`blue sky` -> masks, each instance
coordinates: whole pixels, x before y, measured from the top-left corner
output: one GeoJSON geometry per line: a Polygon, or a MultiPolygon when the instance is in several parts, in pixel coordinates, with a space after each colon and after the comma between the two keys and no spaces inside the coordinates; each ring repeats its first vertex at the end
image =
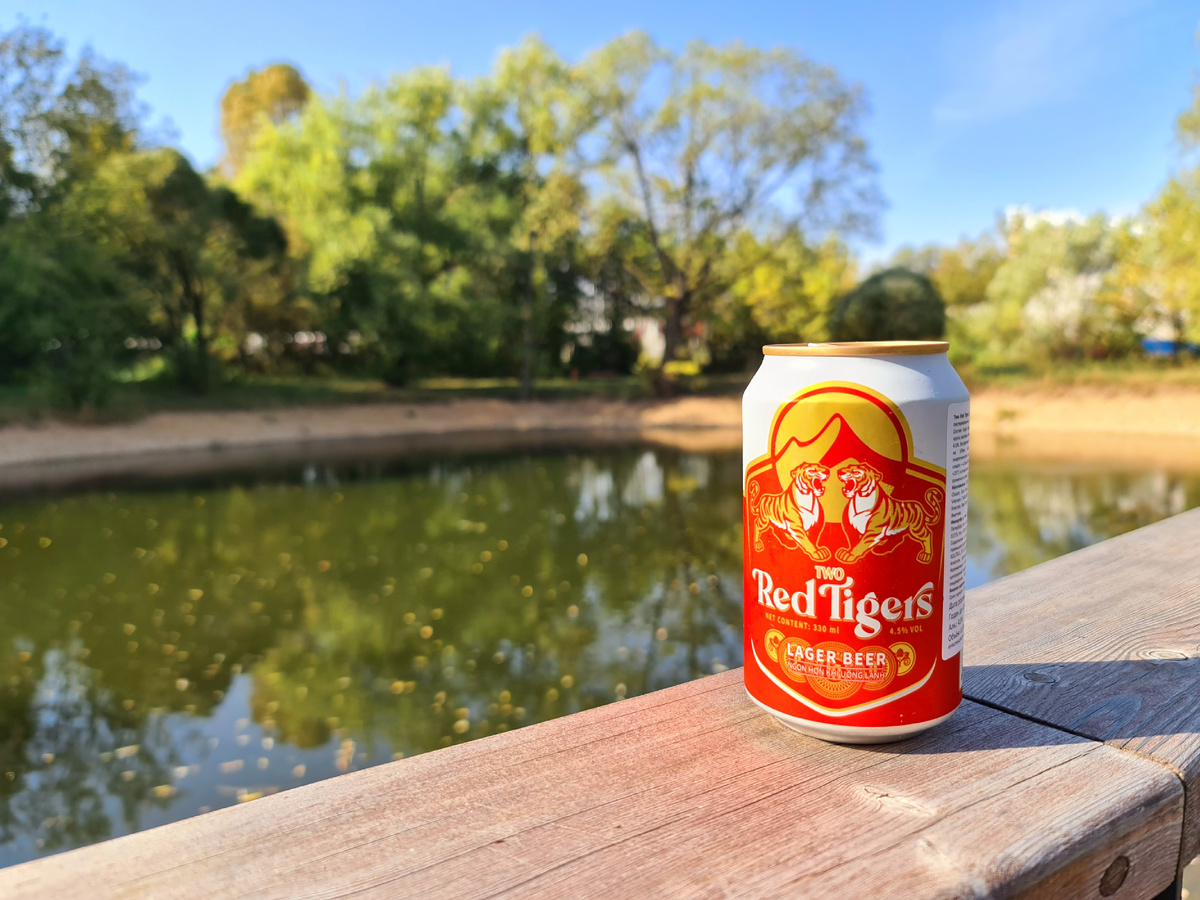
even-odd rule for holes
{"type": "Polygon", "coordinates": [[[1196,34],[1200,10],[1183,0],[1024,0],[1016,2],[861,3],[801,2],[627,2],[422,2],[211,0],[203,4],[53,0],[32,4],[0,0],[0,27],[11,27],[20,16],[53,29],[75,50],[89,42],[101,55],[124,62],[146,78],[140,93],[158,118],[171,119],[182,146],[200,166],[212,164],[218,156],[217,107],[223,88],[249,68],[280,60],[295,63],[320,90],[359,89],[372,80],[418,64],[446,64],[465,77],[487,71],[498,49],[536,31],[571,60],[632,27],[645,29],[661,42],[677,49],[693,38],[793,46],[865,87],[872,111],[865,127],[889,206],[882,219],[882,243],[861,248],[873,259],[902,244],[951,240],[986,229],[1008,205],[1128,214],[1151,196],[1177,162],[1171,130],[1200,63],[1196,34]]]}

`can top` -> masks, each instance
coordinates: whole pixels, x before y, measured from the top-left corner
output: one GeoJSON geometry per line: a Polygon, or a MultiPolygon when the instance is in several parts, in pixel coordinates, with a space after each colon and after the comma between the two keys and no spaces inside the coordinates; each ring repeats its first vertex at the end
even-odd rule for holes
{"type": "Polygon", "coordinates": [[[765,345],[762,349],[765,356],[799,356],[844,357],[906,355],[923,355],[944,353],[948,351],[949,343],[944,341],[897,341],[830,342],[782,344],[765,345]]]}

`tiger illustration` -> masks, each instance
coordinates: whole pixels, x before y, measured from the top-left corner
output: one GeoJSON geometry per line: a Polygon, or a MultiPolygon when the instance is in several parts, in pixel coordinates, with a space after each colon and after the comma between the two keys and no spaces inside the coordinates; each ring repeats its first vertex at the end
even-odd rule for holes
{"type": "Polygon", "coordinates": [[[852,547],[837,550],[836,559],[844,563],[856,562],[869,552],[886,553],[894,549],[907,535],[921,546],[916,558],[919,563],[928,563],[932,557],[932,528],[940,519],[944,493],[940,488],[930,487],[925,493],[924,502],[894,499],[882,482],[882,474],[869,464],[857,463],[842,467],[837,473],[844,494],[849,500],[843,515],[847,536],[856,532],[862,536],[852,547]]]}
{"type": "Polygon", "coordinates": [[[830,469],[818,463],[804,463],[792,470],[790,484],[781,493],[759,496],[761,488],[757,481],[752,482],[749,489],[750,508],[753,514],[752,531],[754,549],[761,552],[764,548],[763,534],[774,527],[776,537],[785,547],[802,549],[810,557],[819,562],[829,559],[831,551],[815,545],[813,537],[819,534],[824,524],[824,515],[819,499],[825,492],[824,482],[829,479],[830,469]]]}

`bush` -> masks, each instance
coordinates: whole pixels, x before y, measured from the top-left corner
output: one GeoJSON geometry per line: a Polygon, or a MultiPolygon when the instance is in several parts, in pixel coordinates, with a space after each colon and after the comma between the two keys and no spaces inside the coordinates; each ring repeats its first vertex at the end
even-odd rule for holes
{"type": "Polygon", "coordinates": [[[142,311],[129,299],[125,282],[103,248],[70,231],[45,212],[36,220],[9,221],[0,232],[0,382],[29,381],[49,405],[76,408],[104,405],[117,372],[134,359],[125,338],[145,331],[142,311]]]}
{"type": "Polygon", "coordinates": [[[903,268],[892,268],[870,277],[836,301],[829,320],[830,338],[835,341],[907,340],[941,339],[945,333],[946,321],[945,304],[938,291],[927,277],[903,268]]]}

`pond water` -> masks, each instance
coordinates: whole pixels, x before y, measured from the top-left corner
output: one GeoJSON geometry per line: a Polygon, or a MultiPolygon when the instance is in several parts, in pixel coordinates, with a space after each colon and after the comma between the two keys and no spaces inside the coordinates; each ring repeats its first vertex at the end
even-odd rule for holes
{"type": "MultiPolygon", "coordinates": [[[[362,767],[489,735],[741,665],[741,475],[739,454],[623,449],[296,468],[175,485],[0,499],[0,865],[11,863],[163,823],[362,767]]],[[[972,467],[969,582],[975,585],[1200,504],[1200,475],[974,462],[972,467]]]]}

